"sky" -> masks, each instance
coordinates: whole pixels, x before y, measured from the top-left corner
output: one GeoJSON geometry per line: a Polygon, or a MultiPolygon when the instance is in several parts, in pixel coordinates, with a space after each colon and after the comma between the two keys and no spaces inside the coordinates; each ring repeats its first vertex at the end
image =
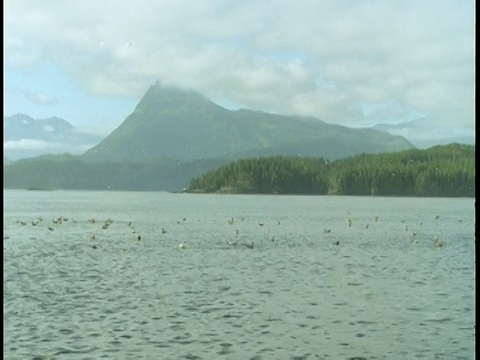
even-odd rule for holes
{"type": "Polygon", "coordinates": [[[329,123],[365,128],[380,123],[395,124],[422,118],[446,133],[474,134],[474,81],[475,5],[473,0],[230,0],[101,0],[5,0],[4,5],[4,116],[23,113],[37,119],[59,116],[78,128],[106,134],[119,126],[134,109],[151,84],[157,82],[198,91],[228,109],[244,108],[275,113],[313,116],[329,123]]]}

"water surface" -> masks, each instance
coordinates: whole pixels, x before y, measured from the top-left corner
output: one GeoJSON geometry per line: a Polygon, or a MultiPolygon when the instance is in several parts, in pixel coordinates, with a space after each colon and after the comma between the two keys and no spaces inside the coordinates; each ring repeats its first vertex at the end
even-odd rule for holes
{"type": "Polygon", "coordinates": [[[208,195],[160,193],[53,191],[4,191],[4,358],[9,359],[415,359],[474,359],[474,328],[474,199],[208,195]],[[185,243],[185,250],[178,249],[179,243],[185,243]]]}

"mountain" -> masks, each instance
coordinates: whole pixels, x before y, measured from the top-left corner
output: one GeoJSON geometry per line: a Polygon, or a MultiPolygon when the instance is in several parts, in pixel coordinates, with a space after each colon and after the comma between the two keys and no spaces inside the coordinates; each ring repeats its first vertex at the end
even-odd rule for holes
{"type": "Polygon", "coordinates": [[[397,135],[405,137],[416,147],[424,149],[437,145],[444,145],[452,143],[471,145],[475,145],[475,138],[473,134],[468,131],[460,132],[451,131],[453,129],[443,127],[436,124],[434,120],[425,118],[421,118],[396,124],[390,124],[382,123],[376,124],[373,128],[378,130],[387,132],[393,135],[397,135]]]}
{"type": "Polygon", "coordinates": [[[217,158],[234,159],[272,155],[316,156],[331,159],[346,157],[360,153],[375,153],[395,151],[414,148],[405,138],[374,129],[354,129],[343,126],[328,124],[312,117],[290,116],[271,114],[258,111],[244,110],[230,111],[216,104],[197,92],[171,87],[165,87],[158,82],[150,87],[135,109],[120,126],[98,144],[87,151],[82,157],[91,161],[145,161],[160,158],[171,158],[183,161],[199,159],[213,159],[217,158]]]}
{"type": "Polygon", "coordinates": [[[116,130],[104,139],[81,155],[46,155],[17,161],[4,166],[4,188],[127,190],[155,190],[178,191],[187,187],[191,179],[236,159],[279,155],[288,156],[321,157],[331,160],[348,157],[362,153],[385,153],[415,148],[404,138],[373,129],[354,129],[342,126],[328,124],[318,119],[309,117],[278,115],[248,110],[230,111],[216,104],[197,92],[162,86],[158,83],[150,87],[135,109],[116,130]]]}
{"type": "Polygon", "coordinates": [[[14,161],[10,159],[9,159],[5,157],[4,156],[4,160],[3,164],[5,165],[10,164],[14,161]]]}
{"type": "Polygon", "coordinates": [[[33,157],[45,154],[55,154],[68,152],[74,154],[81,154],[102,140],[103,136],[94,135],[81,132],[64,119],[57,117],[52,117],[45,119],[36,119],[24,114],[16,114],[4,118],[4,155],[11,160],[17,160],[23,158],[33,157]]]}

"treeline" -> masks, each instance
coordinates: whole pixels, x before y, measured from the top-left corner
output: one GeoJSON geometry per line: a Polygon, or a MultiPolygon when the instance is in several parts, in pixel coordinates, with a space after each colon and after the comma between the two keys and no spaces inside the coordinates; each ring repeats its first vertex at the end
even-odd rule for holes
{"type": "Polygon", "coordinates": [[[110,190],[133,191],[169,191],[173,192],[180,191],[187,186],[191,179],[209,170],[225,164],[226,160],[200,160],[189,162],[182,162],[170,159],[161,159],[144,162],[93,162],[83,160],[80,156],[68,155],[49,155],[36,158],[20,160],[4,166],[4,189],[33,189],[54,190],[58,189],[71,190],[110,190]]]}
{"type": "Polygon", "coordinates": [[[475,147],[470,145],[450,144],[430,148],[425,150],[414,149],[391,153],[375,154],[364,154],[330,162],[321,158],[287,157],[280,156],[238,160],[214,170],[209,171],[199,177],[192,179],[188,187],[188,192],[208,192],[280,194],[356,195],[377,196],[421,196],[444,197],[475,197],[475,147]]]}

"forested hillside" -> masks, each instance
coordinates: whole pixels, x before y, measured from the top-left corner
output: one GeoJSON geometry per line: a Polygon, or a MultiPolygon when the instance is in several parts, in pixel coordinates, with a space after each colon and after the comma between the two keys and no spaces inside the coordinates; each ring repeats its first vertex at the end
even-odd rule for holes
{"type": "Polygon", "coordinates": [[[475,196],[475,146],[452,144],[422,150],[416,149],[384,154],[364,154],[330,162],[322,158],[288,157],[270,157],[246,159],[232,162],[192,180],[188,188],[188,192],[219,192],[238,193],[352,195],[466,197],[475,196]]]}

